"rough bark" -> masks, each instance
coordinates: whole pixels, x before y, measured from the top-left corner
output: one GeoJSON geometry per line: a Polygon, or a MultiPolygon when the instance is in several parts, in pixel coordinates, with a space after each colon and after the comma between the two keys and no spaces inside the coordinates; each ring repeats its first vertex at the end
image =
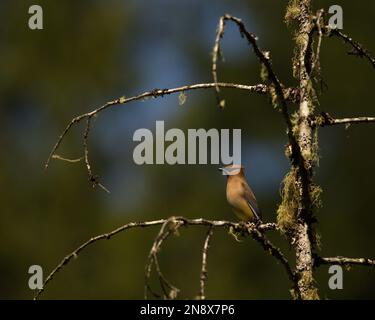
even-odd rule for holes
{"type": "Polygon", "coordinates": [[[298,130],[298,140],[303,160],[303,168],[300,167],[298,171],[298,183],[300,190],[300,198],[296,222],[293,237],[296,254],[296,269],[298,280],[298,285],[301,299],[319,299],[318,291],[314,284],[311,230],[312,207],[311,202],[310,189],[312,181],[312,175],[313,135],[309,120],[313,110],[313,103],[311,94],[309,89],[310,83],[309,71],[311,66],[310,41],[310,34],[312,27],[311,17],[310,0],[299,0],[299,7],[300,11],[299,18],[298,40],[297,47],[298,74],[299,80],[300,96],[298,130]]]}

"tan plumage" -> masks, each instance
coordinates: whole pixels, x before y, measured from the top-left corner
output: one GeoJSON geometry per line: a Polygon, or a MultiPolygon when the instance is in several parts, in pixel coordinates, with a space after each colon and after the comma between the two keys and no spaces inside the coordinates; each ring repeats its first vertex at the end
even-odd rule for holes
{"type": "Polygon", "coordinates": [[[242,166],[233,165],[220,168],[227,177],[226,193],[227,201],[231,206],[234,212],[239,219],[243,221],[247,221],[256,222],[261,220],[261,213],[258,206],[257,201],[250,187],[246,181],[244,174],[244,169],[242,166]]]}

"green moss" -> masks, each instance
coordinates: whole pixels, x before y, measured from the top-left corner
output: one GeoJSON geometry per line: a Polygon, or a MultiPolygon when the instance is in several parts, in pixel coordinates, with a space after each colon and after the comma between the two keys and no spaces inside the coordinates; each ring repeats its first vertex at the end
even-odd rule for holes
{"type": "Polygon", "coordinates": [[[302,293],[302,299],[305,300],[319,300],[318,290],[316,289],[314,285],[315,281],[312,276],[312,272],[304,271],[306,272],[302,272],[302,275],[299,281],[299,283],[301,283],[300,287],[303,287],[308,289],[306,291],[302,293]]]}
{"type": "Polygon", "coordinates": [[[319,146],[318,133],[318,129],[317,127],[313,129],[313,133],[312,150],[312,160],[314,164],[315,165],[319,166],[319,159],[320,161],[319,152],[319,146]]]}
{"type": "Polygon", "coordinates": [[[299,116],[298,111],[295,111],[294,113],[290,115],[291,122],[293,127],[292,128],[292,129],[294,136],[297,136],[299,128],[299,116]]]}
{"type": "Polygon", "coordinates": [[[181,106],[185,104],[187,97],[186,93],[183,91],[181,91],[178,98],[179,100],[179,105],[181,106]]]}
{"type": "Polygon", "coordinates": [[[267,82],[268,81],[268,77],[269,77],[268,71],[265,65],[263,64],[265,63],[261,63],[260,74],[261,79],[263,82],[267,82]]]}
{"type": "MultiPolygon", "coordinates": [[[[293,167],[284,178],[282,184],[281,196],[282,200],[278,208],[277,213],[277,222],[279,227],[282,232],[287,234],[292,230],[295,223],[297,219],[296,217],[298,210],[300,198],[297,168],[293,167]]],[[[311,201],[312,209],[316,209],[321,207],[322,205],[320,196],[322,191],[321,187],[313,184],[310,188],[310,197],[311,201]]]]}
{"type": "Polygon", "coordinates": [[[270,87],[270,94],[272,106],[276,109],[280,108],[279,107],[278,99],[279,101],[279,99],[274,86],[272,84],[270,87]]]}
{"type": "MultiPolygon", "coordinates": [[[[321,198],[322,189],[320,186],[313,184],[314,185],[310,186],[310,190],[311,208],[313,213],[318,209],[322,207],[322,203],[321,198]]],[[[310,233],[309,231],[310,238],[313,248],[317,248],[319,251],[321,248],[321,237],[319,233],[315,230],[314,225],[310,225],[310,233]]]]}
{"type": "Polygon", "coordinates": [[[282,185],[281,195],[282,201],[277,211],[277,222],[279,227],[282,232],[287,233],[291,230],[293,226],[296,222],[296,216],[298,208],[299,198],[300,200],[299,190],[297,180],[297,168],[293,167],[284,178],[282,185]]]}
{"type": "Polygon", "coordinates": [[[223,100],[220,100],[219,106],[222,110],[223,108],[224,110],[226,103],[225,99],[221,99],[223,100]]]}
{"type": "Polygon", "coordinates": [[[299,15],[300,15],[300,8],[297,0],[290,0],[288,5],[286,11],[284,18],[285,23],[289,26],[290,25],[296,20],[297,20],[299,15]]]}
{"type": "Polygon", "coordinates": [[[307,87],[308,93],[311,98],[312,104],[311,102],[309,106],[311,111],[312,113],[315,109],[315,105],[319,105],[320,103],[318,97],[318,96],[315,89],[312,81],[310,80],[307,87]]]}
{"type": "Polygon", "coordinates": [[[321,239],[322,237],[320,233],[316,231],[313,232],[315,233],[313,233],[315,237],[314,242],[315,247],[319,250],[321,250],[322,239],[321,241],[321,239]]]}
{"type": "Polygon", "coordinates": [[[310,197],[312,205],[315,208],[320,208],[322,205],[320,196],[322,192],[322,188],[320,186],[316,185],[312,185],[310,188],[310,197]]]}
{"type": "MultiPolygon", "coordinates": [[[[272,106],[276,109],[280,108],[279,107],[279,103],[278,102],[279,98],[276,91],[274,84],[271,83],[269,86],[269,90],[271,101],[272,106]]],[[[266,83],[270,83],[269,74],[267,68],[264,63],[261,63],[260,74],[261,80],[266,83]]]]}
{"type": "Polygon", "coordinates": [[[304,34],[297,33],[294,37],[295,42],[298,47],[305,47],[307,42],[309,41],[308,35],[304,34]]]}
{"type": "Polygon", "coordinates": [[[291,290],[290,288],[290,292],[292,299],[292,300],[296,300],[299,299],[298,293],[297,293],[296,289],[292,288],[291,290]]]}

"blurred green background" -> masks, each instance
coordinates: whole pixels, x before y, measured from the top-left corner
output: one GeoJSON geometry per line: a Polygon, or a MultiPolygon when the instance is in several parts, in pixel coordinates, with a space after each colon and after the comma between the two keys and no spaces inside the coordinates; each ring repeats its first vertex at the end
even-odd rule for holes
{"type": "MultiPolygon", "coordinates": [[[[186,104],[179,106],[177,95],[133,103],[108,110],[94,121],[90,139],[90,149],[94,170],[112,193],[108,194],[89,185],[84,165],[53,161],[48,171],[43,171],[43,165],[58,135],[73,116],[89,111],[107,101],[124,95],[129,96],[155,88],[169,88],[191,83],[211,82],[210,59],[219,17],[226,12],[242,18],[249,30],[257,34],[261,48],[271,51],[275,69],[285,85],[292,86],[297,82],[291,77],[292,35],[283,20],[287,1],[261,0],[235,1],[218,0],[214,2],[193,0],[165,1],[128,0],[94,1],[9,1],[0,2],[0,153],[0,299],[30,299],[35,293],[28,288],[28,267],[33,264],[42,265],[45,277],[64,256],[93,235],[103,233],[131,221],[158,219],[177,214],[191,218],[235,219],[225,199],[225,180],[214,165],[136,166],[131,155],[135,146],[131,136],[138,127],[154,130],[156,120],[164,120],[167,128],[241,128],[243,160],[248,176],[266,220],[274,222],[279,196],[280,182],[290,167],[283,150],[287,141],[283,119],[270,105],[267,97],[227,90],[222,93],[228,103],[225,110],[218,110],[212,90],[188,92],[186,104]],[[28,29],[28,7],[33,4],[42,5],[44,12],[44,31],[28,29]]],[[[323,207],[317,214],[319,221],[318,230],[322,238],[322,256],[374,257],[374,182],[375,128],[372,124],[349,127],[322,128],[319,132],[321,157],[316,179],[323,189],[323,207]]],[[[51,281],[43,297],[53,299],[139,299],[143,297],[144,268],[149,250],[159,228],[129,230],[108,241],[99,242],[85,251],[51,281]]],[[[238,243],[222,229],[214,233],[208,259],[207,298],[217,299],[289,299],[289,284],[284,270],[250,238],[238,243]]],[[[375,72],[366,61],[346,55],[347,46],[335,38],[323,41],[321,62],[323,79],[329,87],[321,97],[318,108],[338,117],[374,115],[373,95],[375,72]]],[[[180,298],[192,298],[198,294],[201,251],[206,230],[202,227],[180,229],[180,235],[169,239],[160,254],[160,264],[169,280],[181,289],[180,298]]],[[[259,66],[252,52],[233,26],[229,23],[223,42],[225,62],[219,64],[219,80],[250,84],[259,83],[259,66]]],[[[327,267],[321,267],[316,275],[321,297],[331,299],[353,299],[375,298],[375,269],[356,267],[344,272],[344,290],[329,291],[327,267]]],[[[375,53],[373,33],[375,5],[373,1],[313,1],[315,9],[337,3],[344,8],[344,30],[375,53]]],[[[71,159],[82,155],[82,128],[80,124],[69,134],[58,153],[71,159]]],[[[270,233],[271,238],[293,259],[292,252],[282,237],[270,233]]]]}

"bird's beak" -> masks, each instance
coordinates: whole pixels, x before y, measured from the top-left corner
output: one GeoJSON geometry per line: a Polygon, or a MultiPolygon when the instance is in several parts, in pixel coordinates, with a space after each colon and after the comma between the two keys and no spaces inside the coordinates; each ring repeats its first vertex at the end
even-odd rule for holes
{"type": "Polygon", "coordinates": [[[225,168],[220,167],[220,168],[217,169],[223,174],[221,175],[227,175],[227,172],[225,168]]]}

